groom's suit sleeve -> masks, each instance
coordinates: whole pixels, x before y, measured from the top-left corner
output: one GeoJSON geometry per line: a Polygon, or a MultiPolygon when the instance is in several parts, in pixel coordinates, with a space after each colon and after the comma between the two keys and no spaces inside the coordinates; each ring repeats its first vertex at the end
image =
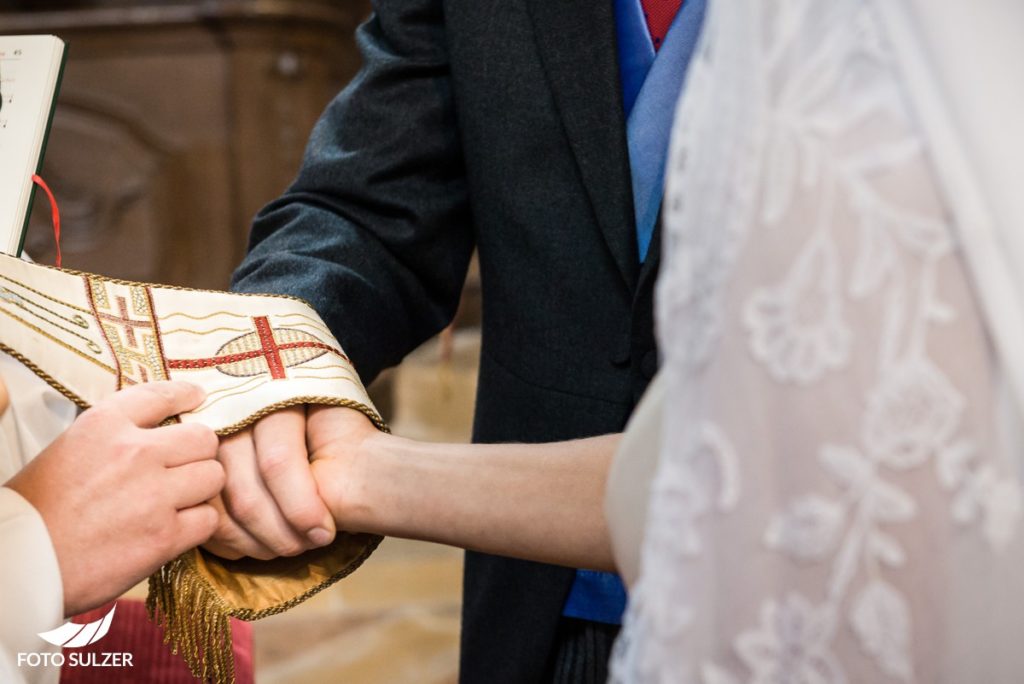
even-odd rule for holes
{"type": "Polygon", "coordinates": [[[454,108],[441,0],[379,0],[370,19],[356,31],[364,66],[356,77],[330,104],[313,131],[298,178],[284,195],[264,208],[255,219],[250,239],[250,252],[233,275],[233,289],[248,292],[292,294],[308,300],[330,326],[366,382],[382,369],[395,364],[410,350],[445,326],[453,317],[473,246],[464,167],[454,108]]]}

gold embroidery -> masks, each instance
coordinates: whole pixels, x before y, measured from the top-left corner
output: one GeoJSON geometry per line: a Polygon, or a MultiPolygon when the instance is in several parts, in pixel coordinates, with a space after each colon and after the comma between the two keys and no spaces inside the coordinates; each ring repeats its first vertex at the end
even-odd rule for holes
{"type": "MultiPolygon", "coordinates": [[[[67,289],[66,275],[81,283],[89,309],[83,310],[27,287],[26,291],[41,295],[39,299],[0,287],[0,310],[18,325],[0,326],[0,347],[82,409],[124,384],[162,379],[182,368],[217,371],[198,377],[211,390],[201,410],[241,394],[253,394],[223,415],[204,420],[221,436],[233,434],[272,413],[292,406],[321,405],[345,407],[363,412],[381,431],[388,429],[371,404],[341,348],[313,312],[285,314],[279,320],[294,320],[294,326],[281,325],[273,312],[246,316],[224,312],[195,316],[182,312],[168,314],[167,319],[208,320],[220,316],[251,321],[254,329],[235,330],[227,326],[205,332],[177,329],[172,332],[196,335],[196,339],[174,338],[174,350],[190,358],[167,360],[153,291],[146,285],[57,270],[52,284],[67,289]],[[47,339],[104,370],[77,378],[74,367],[64,368],[57,354],[38,349],[50,366],[44,370],[24,354],[35,353],[41,339],[47,339]],[[261,388],[270,382],[295,378],[334,395],[324,396],[310,392],[294,397],[287,393],[303,392],[304,385],[261,388]],[[239,379],[226,378],[225,370],[237,371],[248,361],[261,368],[259,374],[239,379]],[[55,368],[83,386],[72,389],[48,374],[55,368]],[[228,333],[217,355],[196,359],[220,342],[212,333],[228,333]],[[288,397],[247,414],[264,396],[288,397]],[[54,321],[62,321],[97,338],[91,341],[54,321]],[[65,306],[86,315],[63,314],[65,306]],[[325,380],[328,384],[312,385],[312,380],[325,380]],[[85,347],[100,357],[93,360],[85,347]],[[24,313],[33,324],[15,313],[24,313]]],[[[287,610],[351,572],[371,553],[380,538],[340,533],[333,545],[291,560],[280,574],[275,566],[225,566],[195,550],[164,567],[152,578],[149,605],[154,615],[166,625],[168,639],[198,677],[229,682],[233,677],[229,616],[252,620],[287,610]]],[[[0,260],[4,270],[15,274],[50,268],[0,260]]],[[[194,411],[184,419],[197,420],[194,411]]]]}
{"type": "Polygon", "coordinates": [[[227,332],[242,333],[249,332],[249,329],[243,328],[218,327],[207,331],[200,331],[184,328],[179,328],[163,331],[164,337],[175,334],[189,334],[199,336],[203,336],[220,332],[227,332]]]}
{"type": "Polygon", "coordinates": [[[7,281],[31,292],[41,297],[50,301],[85,314],[91,314],[88,310],[67,302],[55,298],[20,282],[7,276],[0,274],[0,279],[7,281]]]}
{"type": "Polygon", "coordinates": [[[226,316],[236,318],[244,319],[248,320],[249,317],[242,315],[225,311],[217,311],[203,316],[195,316],[181,312],[174,312],[163,316],[163,320],[169,320],[176,317],[182,317],[196,321],[204,321],[216,316],[226,316]]]}
{"type": "Polygon", "coordinates": [[[103,284],[101,279],[89,277],[87,281],[92,301],[95,307],[105,308],[109,308],[109,302],[107,298],[107,293],[106,288],[103,284]]]}
{"type": "MultiPolygon", "coordinates": [[[[65,341],[53,336],[40,328],[32,324],[6,309],[0,307],[0,311],[28,328],[52,341],[60,346],[108,372],[115,375],[117,371],[96,358],[88,356],[80,350],[72,346],[65,341]]],[[[96,343],[91,342],[86,346],[96,354],[101,354],[102,350],[96,343]]]]}
{"type": "Polygon", "coordinates": [[[88,277],[88,283],[95,316],[118,363],[118,388],[144,382],[169,379],[159,342],[157,323],[151,308],[146,287],[134,286],[113,286],[108,291],[108,284],[97,277],[88,277]]]}
{"type": "MultiPolygon", "coordinates": [[[[289,328],[293,329],[308,328],[320,334],[333,338],[333,336],[327,328],[321,325],[320,326],[305,322],[286,323],[289,328]]],[[[283,316],[277,316],[277,318],[283,318],[283,316]]]]}
{"type": "Polygon", "coordinates": [[[106,277],[72,269],[55,267],[45,264],[31,264],[35,267],[55,271],[60,273],[98,280],[109,284],[185,292],[207,293],[221,295],[229,294],[233,296],[246,297],[261,297],[294,301],[301,303],[312,310],[316,310],[306,299],[291,295],[271,293],[225,292],[218,290],[202,289],[154,283],[146,283],[106,277]]]}
{"type": "MultiPolygon", "coordinates": [[[[102,354],[102,348],[94,341],[78,332],[69,329],[43,316],[37,309],[44,311],[66,321],[77,324],[77,322],[63,317],[58,314],[47,309],[6,288],[0,287],[0,300],[15,306],[27,314],[36,318],[49,326],[84,341],[88,349],[96,354],[102,354]]],[[[88,328],[87,324],[78,327],[88,328]]]]}
{"type": "Polygon", "coordinates": [[[321,380],[342,380],[350,382],[354,382],[354,377],[350,375],[327,376],[304,374],[293,374],[292,378],[298,379],[321,380]]]}
{"type": "Polygon", "coordinates": [[[358,410],[368,417],[375,426],[383,432],[390,433],[389,429],[376,410],[360,402],[349,399],[334,397],[312,396],[298,396],[265,407],[244,419],[215,432],[220,436],[227,436],[235,433],[249,426],[270,414],[282,409],[304,404],[343,407],[358,410]]]}
{"type": "MultiPolygon", "coordinates": [[[[80,328],[85,329],[89,329],[89,322],[81,315],[77,313],[69,317],[64,315],[28,298],[21,294],[4,286],[0,286],[0,298],[16,304],[25,304],[21,307],[28,312],[27,306],[33,307],[63,321],[80,328]]],[[[31,291],[32,290],[16,282],[14,283],[31,291]]],[[[32,314],[41,318],[38,314],[32,314]]]]}
{"type": "Polygon", "coordinates": [[[29,359],[14,349],[0,342],[0,351],[2,351],[21,363],[38,377],[65,397],[81,409],[86,409],[90,407],[89,403],[44,371],[37,365],[29,359]]]}
{"type": "Polygon", "coordinates": [[[262,377],[254,377],[244,382],[209,393],[204,401],[205,402],[191,412],[197,414],[202,412],[210,408],[221,401],[221,400],[247,393],[251,390],[253,383],[262,384],[266,380],[262,377]],[[228,395],[214,399],[212,398],[225,393],[230,392],[228,395]],[[242,390],[243,386],[247,389],[242,390]]]}
{"type": "Polygon", "coordinates": [[[350,366],[343,364],[328,364],[324,365],[320,365],[316,366],[309,365],[305,365],[301,368],[304,370],[329,370],[336,369],[347,370],[345,371],[352,370],[350,366]]]}

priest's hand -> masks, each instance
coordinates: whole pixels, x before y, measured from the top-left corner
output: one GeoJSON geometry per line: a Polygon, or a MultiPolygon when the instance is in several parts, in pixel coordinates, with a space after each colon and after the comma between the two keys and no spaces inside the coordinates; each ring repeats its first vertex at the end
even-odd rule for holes
{"type": "Polygon", "coordinates": [[[310,549],[325,546],[333,541],[336,529],[332,515],[320,497],[311,472],[306,443],[306,407],[300,406],[276,412],[260,420],[253,427],[222,440],[218,458],[225,468],[227,479],[223,494],[211,502],[220,512],[220,520],[216,533],[204,546],[208,551],[224,558],[235,559],[246,556],[263,560],[284,556],[294,556],[310,549]]]}
{"type": "Polygon", "coordinates": [[[204,542],[216,529],[217,513],[206,501],[222,490],[225,472],[215,458],[218,441],[212,429],[196,424],[176,424],[157,427],[166,419],[197,407],[205,397],[200,389],[184,382],[157,382],[122,390],[82,414],[67,431],[6,484],[36,507],[49,531],[63,579],[65,613],[77,614],[115,598],[174,557],[204,542]]]}

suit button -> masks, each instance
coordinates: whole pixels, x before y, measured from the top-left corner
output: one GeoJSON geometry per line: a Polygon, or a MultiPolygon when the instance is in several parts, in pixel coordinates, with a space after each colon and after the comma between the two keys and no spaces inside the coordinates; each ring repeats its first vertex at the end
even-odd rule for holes
{"type": "Polygon", "coordinates": [[[657,372],[658,368],[658,358],[656,350],[648,350],[641,359],[640,368],[641,373],[649,380],[653,378],[657,372]]]}
{"type": "Polygon", "coordinates": [[[618,367],[624,367],[629,365],[632,354],[631,345],[632,347],[632,341],[629,335],[624,335],[613,344],[609,357],[609,361],[614,365],[618,367]]]}

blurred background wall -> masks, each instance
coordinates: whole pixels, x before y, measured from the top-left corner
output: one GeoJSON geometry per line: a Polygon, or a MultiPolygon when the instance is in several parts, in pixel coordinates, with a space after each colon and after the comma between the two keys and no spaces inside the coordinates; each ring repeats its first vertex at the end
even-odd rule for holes
{"type": "MultiPolygon", "coordinates": [[[[284,190],[297,170],[309,131],[325,105],[359,69],[353,31],[369,12],[368,0],[216,0],[127,2],[123,0],[0,0],[0,33],[54,33],[69,43],[69,57],[43,172],[61,204],[63,265],[126,279],[222,290],[244,253],[251,218],[261,206],[284,190]]],[[[440,546],[388,540],[357,574],[295,610],[255,625],[257,682],[264,684],[311,682],[448,682],[456,680],[462,553],[440,546]]],[[[397,369],[384,374],[370,390],[396,433],[440,441],[469,439],[479,344],[479,286],[475,268],[471,270],[455,326],[414,353],[397,369]]],[[[36,260],[50,264],[55,256],[48,206],[37,199],[25,248],[36,260]]]]}

